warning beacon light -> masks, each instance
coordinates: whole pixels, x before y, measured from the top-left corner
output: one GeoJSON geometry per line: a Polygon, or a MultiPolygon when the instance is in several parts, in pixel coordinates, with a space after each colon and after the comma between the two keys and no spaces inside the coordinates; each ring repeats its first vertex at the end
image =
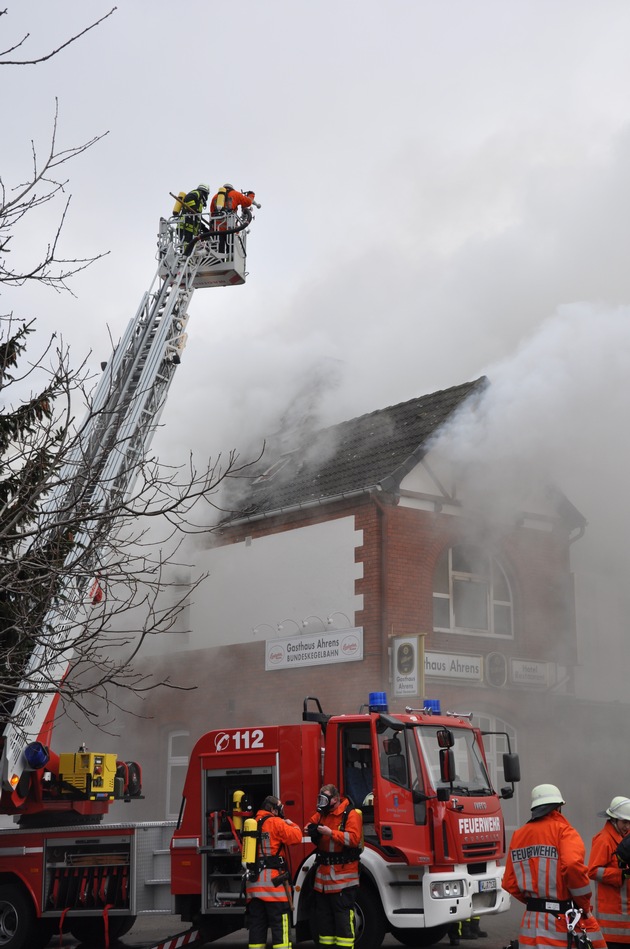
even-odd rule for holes
{"type": "Polygon", "coordinates": [[[26,746],[24,750],[24,754],[28,767],[32,770],[38,770],[46,766],[50,759],[48,748],[40,742],[34,741],[26,746]]]}
{"type": "Polygon", "coordinates": [[[382,690],[377,692],[370,692],[368,702],[369,712],[372,713],[388,712],[388,706],[386,693],[382,690]]]}

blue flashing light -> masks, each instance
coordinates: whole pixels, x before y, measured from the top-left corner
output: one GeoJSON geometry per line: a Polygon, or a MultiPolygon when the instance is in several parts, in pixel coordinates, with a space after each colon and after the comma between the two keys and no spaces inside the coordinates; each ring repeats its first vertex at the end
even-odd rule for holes
{"type": "Polygon", "coordinates": [[[387,694],[381,691],[379,692],[370,692],[368,704],[370,712],[388,712],[387,694]]]}
{"type": "Polygon", "coordinates": [[[36,741],[27,745],[24,750],[24,755],[29,768],[33,770],[38,770],[44,767],[48,764],[50,757],[47,747],[40,742],[36,741]]]}
{"type": "Polygon", "coordinates": [[[440,715],[441,713],[441,705],[439,699],[424,699],[424,709],[431,714],[440,715]]]}

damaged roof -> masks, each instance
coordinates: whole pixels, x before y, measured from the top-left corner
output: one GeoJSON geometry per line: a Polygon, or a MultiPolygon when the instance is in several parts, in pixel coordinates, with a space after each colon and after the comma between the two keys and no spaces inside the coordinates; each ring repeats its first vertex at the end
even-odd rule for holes
{"type": "Polygon", "coordinates": [[[391,492],[425,454],[429,442],[445,422],[474,394],[480,394],[489,383],[485,376],[476,380],[442,390],[372,412],[301,436],[300,444],[292,445],[285,437],[283,449],[268,446],[250,484],[251,492],[241,505],[240,516],[254,519],[292,508],[354,494],[379,486],[391,492]]]}

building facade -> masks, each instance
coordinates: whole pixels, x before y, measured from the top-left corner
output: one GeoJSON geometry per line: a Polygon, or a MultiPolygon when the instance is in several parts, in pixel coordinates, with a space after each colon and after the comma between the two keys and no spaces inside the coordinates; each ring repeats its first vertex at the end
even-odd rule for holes
{"type": "Polygon", "coordinates": [[[524,788],[505,808],[509,827],[526,817],[531,786],[541,782],[560,783],[575,772],[575,801],[589,808],[574,749],[575,730],[594,728],[592,707],[586,710],[574,696],[573,673],[578,660],[570,550],[585,528],[584,517],[557,491],[543,495],[538,506],[497,527],[468,506],[451,467],[440,456],[434,437],[455,414],[483,394],[488,380],[480,379],[345,422],[267,453],[239,499],[239,512],[208,535],[209,543],[197,556],[197,567],[209,573],[188,610],[187,628],[147,655],[144,666],[155,675],[194,687],[146,699],[133,735],[125,734],[126,756],[134,757],[134,745],[147,773],[167,774],[167,782],[144,781],[147,797],[144,817],[176,816],[187,755],[199,734],[212,728],[300,721],[305,696],[317,697],[326,712],[358,711],[374,690],[387,691],[392,711],[421,706],[426,698],[439,698],[443,709],[470,712],[485,731],[491,774],[497,787],[503,786],[502,753],[510,747],[521,755],[524,788]]]}

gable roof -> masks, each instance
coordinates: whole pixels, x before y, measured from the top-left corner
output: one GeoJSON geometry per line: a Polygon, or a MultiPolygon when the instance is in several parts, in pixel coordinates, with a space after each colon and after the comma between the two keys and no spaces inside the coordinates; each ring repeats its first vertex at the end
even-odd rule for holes
{"type": "Polygon", "coordinates": [[[240,516],[253,520],[293,508],[364,492],[379,486],[387,490],[393,490],[423,456],[432,438],[446,421],[474,394],[480,394],[488,383],[485,376],[476,380],[390,406],[312,433],[307,440],[287,450],[268,448],[250,483],[251,491],[240,505],[240,516]]]}

